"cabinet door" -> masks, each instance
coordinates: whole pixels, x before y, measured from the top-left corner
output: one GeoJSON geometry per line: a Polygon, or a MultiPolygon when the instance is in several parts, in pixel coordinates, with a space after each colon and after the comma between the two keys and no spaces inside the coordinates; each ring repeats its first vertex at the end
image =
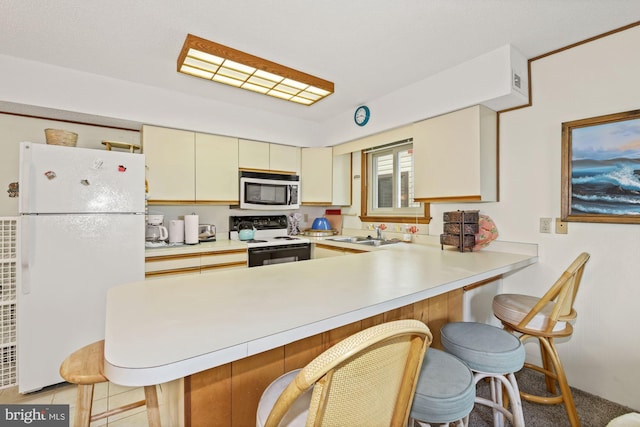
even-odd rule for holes
{"type": "Polygon", "coordinates": [[[352,157],[351,153],[343,154],[344,155],[333,156],[333,170],[332,205],[337,206],[349,206],[352,204],[351,181],[351,175],[352,157]]]}
{"type": "Polygon", "coordinates": [[[333,152],[332,147],[316,147],[312,148],[302,148],[301,155],[301,200],[303,204],[328,206],[332,204],[333,176],[333,152]]]}
{"type": "Polygon", "coordinates": [[[178,203],[183,202],[193,203],[195,199],[195,132],[149,126],[143,126],[142,133],[143,151],[145,155],[147,169],[147,178],[149,185],[149,203],[158,202],[178,203]]]}
{"type": "Polygon", "coordinates": [[[298,147],[276,144],[270,144],[269,151],[269,169],[273,171],[300,174],[300,148],[298,147]]]}
{"type": "Polygon", "coordinates": [[[153,278],[166,277],[167,275],[200,274],[200,258],[199,254],[188,254],[186,255],[151,257],[146,258],[145,263],[145,279],[147,280],[153,278]]]}
{"type": "Polygon", "coordinates": [[[198,133],[195,136],[196,155],[195,160],[196,165],[195,194],[197,202],[210,202],[228,204],[239,204],[238,151],[238,142],[237,138],[198,133]]]}
{"type": "Polygon", "coordinates": [[[241,250],[233,250],[219,251],[206,253],[201,255],[201,265],[200,263],[201,272],[206,272],[216,270],[238,268],[247,268],[248,264],[248,252],[245,248],[241,250]]]}
{"type": "Polygon", "coordinates": [[[494,112],[483,106],[476,106],[416,123],[413,128],[414,132],[415,198],[421,201],[497,201],[497,149],[496,116],[494,112]]]}
{"type": "Polygon", "coordinates": [[[327,258],[332,257],[341,256],[346,255],[344,251],[338,248],[319,247],[316,245],[313,251],[313,259],[327,258]]]}
{"type": "Polygon", "coordinates": [[[245,169],[250,169],[269,170],[270,154],[269,156],[270,143],[239,139],[239,151],[238,153],[239,167],[245,169]]]}

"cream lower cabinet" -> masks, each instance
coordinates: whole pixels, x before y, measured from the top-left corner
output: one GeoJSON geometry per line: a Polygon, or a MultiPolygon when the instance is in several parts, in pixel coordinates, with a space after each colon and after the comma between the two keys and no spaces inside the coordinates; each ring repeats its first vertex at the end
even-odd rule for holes
{"type": "Polygon", "coordinates": [[[234,249],[236,250],[214,251],[201,254],[200,263],[200,268],[201,272],[206,272],[214,270],[227,269],[244,268],[248,268],[248,253],[246,249],[234,249]]]}
{"type": "Polygon", "coordinates": [[[348,248],[332,246],[319,243],[315,243],[313,248],[312,259],[326,258],[330,257],[341,256],[349,254],[353,254],[362,253],[367,251],[348,248]]]}
{"type": "Polygon", "coordinates": [[[168,255],[164,255],[152,257],[147,257],[145,261],[145,279],[150,279],[167,276],[197,274],[214,270],[238,268],[246,268],[248,256],[246,249],[233,249],[228,250],[168,255]]]}
{"type": "Polygon", "coordinates": [[[413,124],[414,182],[414,198],[418,201],[426,202],[475,201],[498,201],[497,178],[497,120],[495,112],[483,106],[478,105],[413,124]]]}
{"type": "Polygon", "coordinates": [[[200,274],[200,254],[182,254],[178,255],[169,255],[153,257],[147,257],[145,261],[145,279],[162,277],[176,275],[200,274]]]}

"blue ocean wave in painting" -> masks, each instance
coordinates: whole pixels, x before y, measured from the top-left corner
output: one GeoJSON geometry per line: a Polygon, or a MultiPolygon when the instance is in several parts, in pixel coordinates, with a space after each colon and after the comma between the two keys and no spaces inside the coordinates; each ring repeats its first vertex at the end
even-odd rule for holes
{"type": "Polygon", "coordinates": [[[572,214],[631,215],[640,215],[640,159],[622,159],[598,160],[573,160],[572,165],[572,191],[571,210],[572,214]]]}

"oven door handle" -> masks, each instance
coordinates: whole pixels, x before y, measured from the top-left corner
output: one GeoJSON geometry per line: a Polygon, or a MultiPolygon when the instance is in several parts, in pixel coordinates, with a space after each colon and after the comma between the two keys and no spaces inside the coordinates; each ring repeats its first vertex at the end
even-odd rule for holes
{"type": "Polygon", "coordinates": [[[268,252],[272,252],[275,250],[271,248],[263,249],[253,248],[249,248],[249,252],[253,253],[254,254],[258,254],[268,252]]]}
{"type": "Polygon", "coordinates": [[[274,246],[276,247],[260,248],[251,248],[248,250],[252,253],[257,254],[264,253],[277,252],[293,250],[300,249],[302,248],[297,247],[292,247],[274,246]]]}
{"type": "Polygon", "coordinates": [[[300,250],[306,250],[310,247],[306,245],[287,246],[285,245],[280,245],[276,246],[266,247],[252,248],[248,248],[248,252],[255,254],[275,252],[293,251],[300,250]]]}

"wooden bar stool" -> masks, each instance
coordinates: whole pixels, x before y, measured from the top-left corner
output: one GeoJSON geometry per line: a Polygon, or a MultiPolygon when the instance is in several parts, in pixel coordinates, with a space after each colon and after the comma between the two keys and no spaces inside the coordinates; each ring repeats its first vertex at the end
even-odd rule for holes
{"type": "Polygon", "coordinates": [[[544,374],[548,393],[544,395],[520,392],[522,399],[541,404],[564,404],[571,426],[580,427],[580,421],[565,371],[555,344],[555,339],[566,339],[572,335],[577,314],[574,304],[586,264],[591,256],[586,252],[580,254],[545,293],[542,297],[518,294],[498,294],[493,299],[493,313],[502,323],[505,330],[519,334],[519,339],[523,343],[530,339],[538,339],[541,356],[541,364],[525,363],[524,367],[544,374]],[[556,389],[556,382],[560,390],[556,389]]]}
{"type": "Polygon", "coordinates": [[[158,400],[155,386],[144,386],[145,399],[100,413],[91,416],[94,385],[109,381],[103,374],[104,352],[104,339],[86,346],[69,355],[62,363],[60,369],[60,374],[65,380],[78,386],[74,427],[88,427],[90,423],[111,416],[142,406],[146,404],[149,427],[161,427],[158,400]]]}

